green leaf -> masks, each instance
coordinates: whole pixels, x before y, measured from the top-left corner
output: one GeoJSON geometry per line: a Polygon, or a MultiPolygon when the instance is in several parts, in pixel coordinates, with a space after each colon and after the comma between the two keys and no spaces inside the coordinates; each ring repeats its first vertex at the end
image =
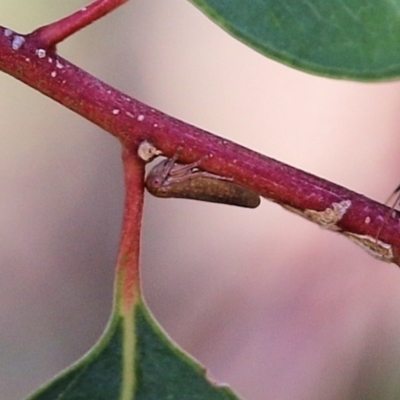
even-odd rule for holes
{"type": "Polygon", "coordinates": [[[336,78],[347,78],[357,80],[379,80],[392,79],[400,76],[400,0],[242,0],[190,0],[214,21],[238,39],[267,56],[304,71],[336,78]]]}
{"type": "Polygon", "coordinates": [[[84,358],[29,398],[31,400],[110,400],[117,399],[126,400],[130,399],[141,400],[239,400],[228,387],[219,387],[207,380],[205,376],[205,370],[174,345],[166,336],[156,324],[141,300],[135,305],[133,318],[125,318],[115,311],[114,315],[103,336],[98,343],[84,358]],[[133,366],[131,375],[129,366],[133,366]]]}

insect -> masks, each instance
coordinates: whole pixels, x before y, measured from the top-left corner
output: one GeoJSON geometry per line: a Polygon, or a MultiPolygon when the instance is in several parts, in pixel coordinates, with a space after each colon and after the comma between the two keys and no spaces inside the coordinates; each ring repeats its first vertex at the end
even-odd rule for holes
{"type": "Polygon", "coordinates": [[[399,204],[400,200],[400,185],[397,186],[397,187],[392,193],[386,201],[385,203],[386,205],[390,204],[391,200],[396,196],[394,201],[392,205],[386,215],[380,227],[376,236],[376,240],[378,240],[381,232],[383,228],[387,222],[390,215],[398,204],[399,204]]]}
{"type": "Polygon", "coordinates": [[[256,193],[240,185],[233,182],[229,179],[202,170],[198,168],[201,160],[190,164],[180,164],[176,162],[178,156],[176,155],[170,159],[163,160],[152,169],[147,176],[145,185],[148,191],[156,197],[171,198],[181,198],[192,199],[210,202],[227,204],[250,208],[256,208],[260,203],[260,196],[256,193]]]}

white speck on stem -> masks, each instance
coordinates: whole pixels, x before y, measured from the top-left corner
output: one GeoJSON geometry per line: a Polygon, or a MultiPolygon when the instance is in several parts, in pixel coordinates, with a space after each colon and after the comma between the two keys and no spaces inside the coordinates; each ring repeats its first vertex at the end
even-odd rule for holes
{"type": "Polygon", "coordinates": [[[51,73],[51,77],[55,78],[57,76],[57,72],[56,71],[52,71],[51,73]]]}
{"type": "Polygon", "coordinates": [[[153,125],[154,128],[157,128],[158,126],[157,122],[156,124],[155,122],[153,125]]]}
{"type": "Polygon", "coordinates": [[[134,118],[134,115],[128,111],[125,112],[125,113],[128,117],[133,118],[134,118]]]}
{"type": "Polygon", "coordinates": [[[30,58],[28,57],[26,57],[25,60],[26,62],[30,62],[30,58]]]}
{"type": "Polygon", "coordinates": [[[343,217],[352,204],[351,200],[344,200],[339,203],[332,203],[333,209],[338,212],[340,220],[343,217]]]}
{"type": "Polygon", "coordinates": [[[368,215],[365,219],[365,223],[368,224],[371,222],[371,219],[368,215]]]}
{"type": "Polygon", "coordinates": [[[56,68],[61,69],[65,68],[64,67],[57,59],[56,61],[56,68]]]}
{"type": "Polygon", "coordinates": [[[13,31],[7,28],[5,28],[3,33],[5,37],[10,37],[13,33],[13,31]]]}
{"type": "Polygon", "coordinates": [[[112,112],[112,114],[117,115],[121,112],[120,111],[119,109],[113,109],[112,112]]]}
{"type": "Polygon", "coordinates": [[[21,36],[17,35],[13,37],[12,44],[12,48],[13,50],[17,50],[20,49],[25,41],[25,38],[21,36]]]}
{"type": "Polygon", "coordinates": [[[37,49],[35,52],[36,55],[40,58],[44,58],[46,55],[46,50],[44,49],[37,49]]]}
{"type": "Polygon", "coordinates": [[[155,157],[163,153],[159,150],[153,145],[147,141],[144,141],[139,145],[138,150],[138,155],[143,161],[148,162],[152,160],[155,157]]]}
{"type": "Polygon", "coordinates": [[[145,118],[145,116],[141,114],[139,116],[138,114],[137,120],[139,121],[143,121],[145,118]]]}

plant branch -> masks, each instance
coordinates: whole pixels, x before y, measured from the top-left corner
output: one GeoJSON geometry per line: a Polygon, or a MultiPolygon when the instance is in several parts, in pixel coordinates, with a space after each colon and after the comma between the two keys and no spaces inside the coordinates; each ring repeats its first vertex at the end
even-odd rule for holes
{"type": "Polygon", "coordinates": [[[117,284],[116,297],[121,296],[121,302],[115,301],[122,305],[121,312],[126,315],[130,314],[136,298],[140,291],[139,282],[140,235],[141,231],[143,207],[144,187],[144,163],[129,149],[125,148],[123,151],[123,159],[125,182],[125,202],[121,241],[120,246],[117,265],[117,284]]]}
{"type": "Polygon", "coordinates": [[[32,32],[30,36],[32,40],[36,40],[44,48],[54,48],[59,43],[76,32],[99,19],[112,11],[129,0],[96,0],[88,6],[82,8],[76,12],[60,20],[40,28],[32,32]]]}
{"type": "MultiPolygon", "coordinates": [[[[141,142],[147,141],[168,157],[173,156],[178,148],[182,148],[179,157],[179,163],[188,163],[203,159],[201,168],[218,175],[232,178],[236,182],[255,190],[263,196],[324,227],[344,234],[375,256],[385,261],[400,264],[400,222],[396,212],[388,218],[385,226],[381,229],[389,208],[344,188],[279,162],[176,119],[150,107],[109,86],[56,54],[53,44],[66,34],[58,35],[53,33],[39,34],[22,36],[0,26],[0,69],[91,121],[118,138],[126,149],[135,152],[141,142]]],[[[93,7],[101,4],[115,7],[123,2],[93,2],[93,7]]],[[[56,30],[57,23],[50,25],[56,30]]]]}

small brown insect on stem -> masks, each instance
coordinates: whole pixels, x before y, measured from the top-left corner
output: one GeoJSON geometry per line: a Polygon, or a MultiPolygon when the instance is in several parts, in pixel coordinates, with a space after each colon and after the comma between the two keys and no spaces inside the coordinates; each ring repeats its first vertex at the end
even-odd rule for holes
{"type": "Polygon", "coordinates": [[[256,208],[260,203],[260,196],[251,190],[233,182],[232,179],[220,176],[204,171],[199,168],[202,159],[190,164],[180,164],[176,162],[178,154],[175,154],[173,158],[163,160],[152,169],[147,176],[145,185],[148,191],[156,197],[171,198],[181,198],[198,200],[216,203],[220,203],[250,208],[256,208]]]}

